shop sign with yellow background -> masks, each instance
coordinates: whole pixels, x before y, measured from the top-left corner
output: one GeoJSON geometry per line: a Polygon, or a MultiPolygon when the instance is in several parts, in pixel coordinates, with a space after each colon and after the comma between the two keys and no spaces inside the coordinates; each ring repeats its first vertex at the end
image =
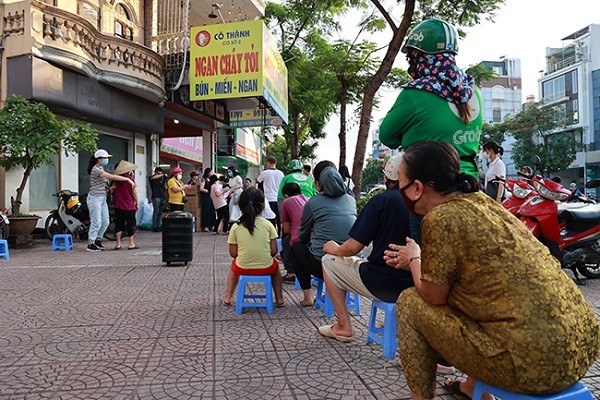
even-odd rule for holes
{"type": "Polygon", "coordinates": [[[191,56],[190,71],[190,101],[203,100],[254,97],[262,96],[287,124],[287,69],[270,33],[261,20],[253,20],[191,28],[191,37],[190,52],[191,56]]]}

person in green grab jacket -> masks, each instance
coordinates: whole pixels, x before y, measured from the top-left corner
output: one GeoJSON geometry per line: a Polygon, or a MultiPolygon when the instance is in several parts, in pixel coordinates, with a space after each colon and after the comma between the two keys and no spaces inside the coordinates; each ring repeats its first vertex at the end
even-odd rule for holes
{"type": "Polygon", "coordinates": [[[478,150],[483,121],[481,95],[475,87],[473,77],[465,73],[456,66],[455,57],[458,51],[458,33],[454,26],[440,19],[427,19],[417,25],[410,33],[401,51],[407,54],[409,64],[408,73],[414,79],[404,85],[394,104],[382,122],[379,129],[379,139],[385,145],[393,149],[400,147],[405,150],[414,144],[424,141],[442,141],[453,145],[458,152],[461,160],[461,171],[479,178],[479,172],[475,160],[478,150]]]}

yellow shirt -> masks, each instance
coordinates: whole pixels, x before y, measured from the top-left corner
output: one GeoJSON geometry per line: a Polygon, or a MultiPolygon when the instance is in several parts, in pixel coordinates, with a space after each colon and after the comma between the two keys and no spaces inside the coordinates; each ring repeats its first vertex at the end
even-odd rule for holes
{"type": "Polygon", "coordinates": [[[578,287],[561,269],[560,263],[550,254],[549,250],[526,229],[525,225],[483,192],[458,195],[433,208],[422,221],[422,280],[450,286],[448,305],[461,311],[469,319],[478,323],[481,329],[463,332],[485,357],[508,351],[518,372],[519,379],[524,380],[531,374],[536,375],[541,368],[551,370],[554,365],[567,365],[572,370],[584,370],[599,356],[600,334],[597,320],[578,287]]]}
{"type": "Polygon", "coordinates": [[[175,177],[173,177],[168,180],[167,186],[168,184],[168,202],[172,204],[182,205],[184,204],[182,200],[183,196],[185,196],[185,191],[175,192],[171,189],[174,187],[182,187],[184,184],[175,177]]]}
{"type": "Polygon", "coordinates": [[[231,229],[228,238],[228,244],[237,244],[238,248],[238,255],[236,259],[236,264],[243,269],[259,269],[271,266],[273,262],[273,258],[271,255],[270,241],[278,237],[277,233],[272,223],[261,217],[256,217],[255,224],[254,233],[251,235],[247,228],[241,224],[235,223],[231,229]]]}

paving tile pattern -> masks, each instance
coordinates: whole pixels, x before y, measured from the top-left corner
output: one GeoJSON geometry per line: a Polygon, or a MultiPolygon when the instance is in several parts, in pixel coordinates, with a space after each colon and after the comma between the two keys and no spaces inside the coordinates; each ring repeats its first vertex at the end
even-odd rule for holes
{"type": "MultiPolygon", "coordinates": [[[[50,242],[37,242],[31,248],[11,250],[11,260],[0,261],[0,399],[363,399],[410,399],[410,393],[397,360],[383,360],[379,344],[365,345],[370,303],[363,299],[361,316],[352,316],[356,340],[349,345],[322,338],[315,329],[328,321],[318,309],[299,307],[300,293],[285,284],[287,306],[268,316],[263,309],[249,309],[238,317],[233,308],[220,304],[230,262],[225,237],[195,233],[194,260],[186,267],[174,264],[168,267],[161,262],[161,235],[143,231],[137,233],[138,251],[108,250],[101,253],[85,252],[85,243],[79,242],[71,252],[50,252],[50,242]]],[[[582,290],[593,309],[600,315],[600,281],[590,281],[582,290]]],[[[595,397],[600,399],[600,360],[590,370],[583,380],[593,391],[595,397]]],[[[439,376],[438,398],[453,399],[441,387],[444,377],[439,376]]],[[[265,291],[256,285],[251,291],[265,291]]]]}

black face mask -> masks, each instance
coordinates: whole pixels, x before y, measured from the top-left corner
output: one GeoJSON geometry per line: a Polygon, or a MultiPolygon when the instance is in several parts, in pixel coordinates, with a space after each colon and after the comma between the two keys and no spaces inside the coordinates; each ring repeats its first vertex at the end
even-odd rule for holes
{"type": "Polygon", "coordinates": [[[422,215],[415,212],[415,207],[416,203],[421,199],[415,200],[413,200],[408,197],[405,192],[409,187],[413,185],[415,181],[414,180],[409,183],[403,187],[399,188],[402,197],[407,208],[411,213],[417,215],[422,215]]]}

